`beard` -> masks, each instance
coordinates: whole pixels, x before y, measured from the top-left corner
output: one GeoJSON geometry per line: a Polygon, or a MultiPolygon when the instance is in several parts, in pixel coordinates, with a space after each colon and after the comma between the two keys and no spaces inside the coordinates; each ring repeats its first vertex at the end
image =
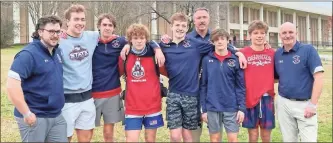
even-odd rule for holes
{"type": "Polygon", "coordinates": [[[56,46],[58,44],[59,40],[59,38],[53,37],[47,39],[42,37],[41,36],[41,40],[45,45],[46,47],[51,48],[52,46],[52,48],[56,46]],[[55,41],[57,42],[52,42],[55,41]]]}

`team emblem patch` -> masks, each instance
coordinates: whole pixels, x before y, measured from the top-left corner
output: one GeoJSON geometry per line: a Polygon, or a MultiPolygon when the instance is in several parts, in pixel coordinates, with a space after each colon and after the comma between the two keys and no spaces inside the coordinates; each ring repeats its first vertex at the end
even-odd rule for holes
{"type": "Polygon", "coordinates": [[[229,59],[227,63],[229,67],[235,67],[235,62],[237,62],[233,59],[229,59]]]}
{"type": "Polygon", "coordinates": [[[137,60],[134,65],[132,69],[132,77],[136,79],[140,79],[140,78],[144,77],[145,73],[144,69],[141,64],[140,61],[141,60],[137,60]]]}
{"type": "Polygon", "coordinates": [[[120,44],[118,40],[113,40],[115,41],[111,41],[113,42],[111,43],[114,48],[119,48],[120,46],[120,44]]]}
{"type": "Polygon", "coordinates": [[[296,64],[300,63],[300,56],[296,55],[294,56],[293,57],[293,63],[296,64]]]}
{"type": "Polygon", "coordinates": [[[191,46],[188,40],[186,40],[183,42],[183,46],[186,48],[190,47],[191,46]]]}
{"type": "Polygon", "coordinates": [[[69,53],[69,55],[70,60],[75,60],[80,61],[89,56],[89,53],[87,49],[83,48],[79,45],[75,46],[74,45],[74,49],[69,53]]]}

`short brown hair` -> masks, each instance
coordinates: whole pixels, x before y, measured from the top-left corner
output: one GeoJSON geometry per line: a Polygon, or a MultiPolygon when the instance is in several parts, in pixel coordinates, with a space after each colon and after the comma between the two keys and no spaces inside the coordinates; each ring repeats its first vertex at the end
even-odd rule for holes
{"type": "Polygon", "coordinates": [[[217,40],[218,40],[219,37],[225,37],[228,41],[229,39],[229,33],[224,30],[225,29],[218,28],[216,29],[211,32],[210,40],[213,42],[217,40]]]}
{"type": "Polygon", "coordinates": [[[176,21],[188,22],[188,18],[184,13],[176,12],[178,13],[174,13],[171,17],[170,20],[171,24],[173,24],[175,20],[176,21]]]}
{"type": "Polygon", "coordinates": [[[145,36],[146,40],[150,39],[149,38],[149,33],[148,29],[145,25],[141,24],[133,23],[135,24],[131,24],[127,30],[126,33],[126,37],[129,42],[131,42],[131,41],[134,35],[135,36],[145,36]]]}
{"type": "Polygon", "coordinates": [[[71,16],[71,13],[74,13],[85,12],[85,8],[84,6],[79,4],[74,4],[76,5],[72,5],[67,9],[65,10],[64,15],[67,20],[70,20],[71,16]]]}
{"type": "Polygon", "coordinates": [[[55,24],[59,23],[60,27],[62,26],[62,22],[60,18],[58,16],[52,15],[46,15],[48,16],[44,16],[38,19],[38,21],[35,27],[35,31],[33,32],[31,37],[35,39],[39,39],[40,37],[38,33],[38,30],[43,29],[45,26],[46,25],[50,23],[55,24]]]}
{"type": "Polygon", "coordinates": [[[110,20],[114,27],[116,28],[116,22],[115,17],[111,14],[105,13],[100,15],[99,15],[97,23],[97,26],[101,26],[100,25],[103,19],[105,19],[105,18],[110,20]]]}
{"type": "Polygon", "coordinates": [[[251,22],[248,28],[248,31],[250,35],[254,30],[259,29],[264,29],[266,34],[268,31],[268,25],[264,22],[259,20],[255,20],[251,22]]]}
{"type": "Polygon", "coordinates": [[[206,11],[209,15],[209,10],[207,8],[203,7],[198,7],[200,8],[195,9],[194,13],[198,12],[196,11],[202,11],[200,10],[206,11]]]}

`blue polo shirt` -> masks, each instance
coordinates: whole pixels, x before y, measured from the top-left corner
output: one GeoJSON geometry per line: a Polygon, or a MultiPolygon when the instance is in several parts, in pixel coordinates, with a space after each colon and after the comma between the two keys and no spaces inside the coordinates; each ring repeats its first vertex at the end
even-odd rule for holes
{"type": "MultiPolygon", "coordinates": [[[[65,102],[64,97],[63,80],[63,76],[62,61],[59,49],[57,47],[53,50],[51,55],[47,48],[38,40],[34,40],[34,41],[22,49],[15,57],[12,65],[9,72],[8,76],[16,79],[21,81],[21,85],[23,90],[24,98],[31,112],[33,112],[37,117],[42,118],[52,118],[56,117],[60,114],[65,102]]],[[[17,117],[22,117],[22,115],[15,107],[14,114],[17,117]]]]}
{"type": "Polygon", "coordinates": [[[210,41],[210,36],[211,32],[212,31],[208,30],[207,34],[203,37],[200,36],[194,28],[190,33],[189,32],[187,36],[192,37],[190,38],[194,38],[198,40],[205,41],[210,41]]]}
{"type": "Polygon", "coordinates": [[[288,52],[283,49],[285,48],[280,48],[276,51],[275,56],[275,78],[280,80],[279,81],[278,91],[281,96],[291,99],[311,99],[312,91],[314,80],[313,74],[317,72],[323,72],[324,70],[322,65],[321,60],[317,52],[313,46],[308,44],[303,44],[297,41],[293,48],[288,52]]]}
{"type": "Polygon", "coordinates": [[[199,67],[201,56],[210,52],[213,47],[213,45],[208,42],[202,42],[192,38],[186,36],[184,40],[177,44],[173,42],[167,43],[169,44],[160,43],[160,46],[165,56],[166,60],[165,65],[169,80],[169,88],[170,92],[171,92],[193,96],[199,96],[199,67]]]}

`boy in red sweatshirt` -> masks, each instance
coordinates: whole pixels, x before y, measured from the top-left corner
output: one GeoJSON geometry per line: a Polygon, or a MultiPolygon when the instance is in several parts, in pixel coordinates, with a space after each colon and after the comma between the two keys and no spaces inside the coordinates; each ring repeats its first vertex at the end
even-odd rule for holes
{"type": "MultiPolygon", "coordinates": [[[[148,30],[144,25],[140,24],[132,24],[127,30],[126,35],[131,47],[130,51],[126,59],[125,67],[120,68],[125,70],[126,87],[125,100],[125,126],[126,142],[138,142],[142,126],[145,126],[145,142],[155,142],[156,136],[157,128],[164,126],[164,124],[161,112],[162,101],[161,98],[160,81],[158,74],[158,70],[153,57],[154,55],[153,49],[147,40],[149,39],[149,34],[148,30]]],[[[119,63],[120,67],[124,63],[119,63]]]]}

